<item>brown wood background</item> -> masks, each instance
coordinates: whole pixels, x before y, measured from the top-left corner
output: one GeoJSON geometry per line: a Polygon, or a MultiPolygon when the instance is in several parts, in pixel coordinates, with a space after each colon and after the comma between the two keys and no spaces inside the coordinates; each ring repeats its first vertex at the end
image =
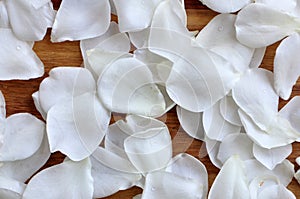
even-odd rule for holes
{"type": "MultiPolygon", "coordinates": [[[[31,96],[32,93],[38,90],[39,85],[43,78],[47,77],[49,72],[53,67],[62,66],[80,66],[82,62],[79,46],[79,42],[51,43],[49,37],[49,30],[44,40],[36,43],[34,49],[45,65],[45,74],[42,78],[26,81],[0,81],[0,89],[3,93],[6,99],[7,109],[7,116],[15,113],[24,112],[29,112],[35,115],[41,119],[41,117],[35,109],[31,96]]],[[[194,140],[187,136],[180,127],[176,114],[175,109],[172,109],[163,119],[168,126],[173,138],[174,155],[182,152],[186,152],[201,160],[206,165],[209,175],[209,185],[211,186],[218,172],[218,169],[212,165],[208,157],[199,158],[199,153],[202,142],[194,140]]],[[[188,28],[191,30],[201,30],[217,13],[211,11],[204,6],[197,0],[185,0],[186,8],[188,16],[188,28]]],[[[143,191],[139,188],[134,187],[128,190],[119,192],[107,198],[108,199],[119,199],[117,198],[127,199],[131,198],[137,194],[143,191]]],[[[263,63],[261,67],[272,70],[275,51],[278,43],[268,48],[263,63]]],[[[60,163],[63,161],[64,156],[59,153],[54,153],[46,164],[44,168],[60,163]]],[[[300,156],[300,144],[296,143],[293,146],[293,152],[288,159],[295,164],[295,158],[300,156]]],[[[294,179],[288,188],[295,194],[297,198],[300,198],[300,188],[298,183],[294,179]]],[[[293,95],[300,95],[300,83],[299,81],[294,88],[293,95]]],[[[53,0],[54,6],[57,10],[60,4],[60,0],[53,0]]],[[[280,100],[280,108],[287,102],[280,100]]],[[[299,169],[299,166],[295,165],[295,169],[299,169]]]]}

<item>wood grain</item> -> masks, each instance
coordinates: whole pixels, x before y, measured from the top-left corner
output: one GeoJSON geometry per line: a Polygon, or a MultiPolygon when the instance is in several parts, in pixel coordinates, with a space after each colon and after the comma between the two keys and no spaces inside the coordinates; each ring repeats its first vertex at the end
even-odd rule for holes
{"type": "MultiPolygon", "coordinates": [[[[49,71],[54,67],[61,66],[80,66],[82,62],[79,46],[79,42],[66,42],[53,44],[49,40],[50,31],[49,30],[44,40],[36,43],[34,49],[45,65],[45,74],[42,78],[26,81],[0,81],[0,89],[3,93],[6,99],[7,109],[7,115],[22,112],[29,112],[41,118],[34,106],[31,96],[32,93],[38,90],[40,82],[47,76],[49,71]]],[[[194,140],[191,138],[181,129],[174,108],[168,114],[161,118],[168,126],[172,136],[173,140],[174,155],[182,152],[186,152],[201,160],[206,165],[209,175],[209,185],[211,185],[218,172],[217,168],[213,166],[208,157],[199,157],[202,142],[194,140]]],[[[188,17],[188,26],[190,30],[199,30],[205,26],[217,13],[209,10],[197,0],[185,0],[188,17]]],[[[268,48],[263,63],[261,67],[272,70],[275,51],[278,43],[269,47],[268,48]]],[[[135,195],[143,191],[139,188],[134,187],[128,190],[119,192],[107,198],[108,199],[119,199],[117,198],[127,199],[131,198],[135,195]]],[[[61,153],[54,153],[43,168],[49,167],[62,162],[64,157],[61,153]]],[[[295,158],[300,156],[300,144],[298,143],[293,144],[293,152],[288,159],[293,163],[295,163],[295,158]]],[[[299,186],[294,179],[288,188],[295,194],[297,198],[300,198],[300,191],[299,186]]],[[[293,91],[293,96],[300,94],[300,83],[298,82],[293,91]]],[[[54,0],[54,7],[59,8],[60,0],[54,0]]],[[[287,102],[281,100],[279,108],[281,108],[287,102]]],[[[296,164],[295,169],[300,169],[296,164]]]]}

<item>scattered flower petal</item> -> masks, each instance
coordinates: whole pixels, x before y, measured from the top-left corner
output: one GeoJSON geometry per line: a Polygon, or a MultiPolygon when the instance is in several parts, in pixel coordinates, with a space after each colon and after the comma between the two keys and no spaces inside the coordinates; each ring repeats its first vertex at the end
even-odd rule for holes
{"type": "Polygon", "coordinates": [[[13,179],[8,178],[0,176],[0,198],[7,199],[21,199],[26,186],[25,184],[13,179]]]}
{"type": "Polygon", "coordinates": [[[208,196],[208,199],[217,199],[221,198],[232,199],[239,198],[250,199],[250,193],[248,187],[248,180],[246,176],[246,171],[244,163],[242,162],[238,156],[232,156],[232,157],[228,159],[221,169],[212,186],[208,196]]]}
{"type": "Polygon", "coordinates": [[[220,112],[224,119],[234,125],[238,126],[242,126],[242,125],[238,112],[239,107],[237,105],[233,99],[232,96],[228,96],[228,95],[221,99],[220,104],[220,112]]]}
{"type": "Polygon", "coordinates": [[[228,13],[235,12],[239,10],[248,4],[252,2],[252,0],[241,0],[237,1],[233,0],[228,1],[224,0],[200,0],[202,3],[211,9],[217,12],[224,13],[228,13]]]}
{"type": "Polygon", "coordinates": [[[292,145],[290,144],[280,147],[269,149],[263,148],[258,145],[254,144],[253,149],[253,153],[256,159],[259,161],[270,170],[274,169],[277,164],[279,164],[291,154],[292,150],[292,145]]]}
{"type": "Polygon", "coordinates": [[[42,196],[46,199],[50,199],[72,198],[76,197],[81,198],[92,198],[93,194],[93,179],[91,175],[91,163],[89,159],[85,159],[79,162],[74,162],[70,160],[64,162],[60,164],[53,166],[42,171],[35,175],[29,182],[25,190],[23,195],[23,199],[38,199],[42,196]]]}
{"type": "Polygon", "coordinates": [[[59,42],[68,40],[72,41],[75,40],[79,40],[91,38],[99,36],[105,33],[109,27],[110,21],[110,5],[108,0],[96,1],[98,0],[90,0],[87,2],[84,0],[63,0],[57,13],[52,29],[51,36],[51,40],[54,42],[59,42]]]}
{"type": "Polygon", "coordinates": [[[300,36],[298,33],[294,33],[282,41],[276,50],[276,54],[274,60],[274,87],[276,92],[281,98],[285,100],[289,99],[292,92],[292,89],[300,75],[300,59],[297,53],[300,51],[300,36]]]}

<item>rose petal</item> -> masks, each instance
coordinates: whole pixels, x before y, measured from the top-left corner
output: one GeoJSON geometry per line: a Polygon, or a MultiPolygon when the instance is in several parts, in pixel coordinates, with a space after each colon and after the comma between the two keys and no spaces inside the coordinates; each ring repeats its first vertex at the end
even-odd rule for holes
{"type": "Polygon", "coordinates": [[[217,12],[224,13],[228,13],[235,12],[239,10],[248,4],[252,2],[252,0],[241,0],[237,1],[231,0],[232,1],[218,0],[200,0],[202,3],[211,9],[217,12]]]}

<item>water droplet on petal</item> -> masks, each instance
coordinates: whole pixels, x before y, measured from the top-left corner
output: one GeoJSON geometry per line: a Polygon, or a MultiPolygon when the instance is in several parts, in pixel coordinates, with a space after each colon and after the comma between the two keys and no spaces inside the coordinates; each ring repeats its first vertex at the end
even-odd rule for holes
{"type": "Polygon", "coordinates": [[[156,189],[157,188],[153,187],[152,186],[151,191],[155,191],[156,189]]]}
{"type": "Polygon", "coordinates": [[[223,26],[219,26],[218,29],[219,32],[223,31],[224,27],[223,26]]]}
{"type": "Polygon", "coordinates": [[[16,48],[17,50],[21,50],[21,46],[19,44],[16,48]]]}

